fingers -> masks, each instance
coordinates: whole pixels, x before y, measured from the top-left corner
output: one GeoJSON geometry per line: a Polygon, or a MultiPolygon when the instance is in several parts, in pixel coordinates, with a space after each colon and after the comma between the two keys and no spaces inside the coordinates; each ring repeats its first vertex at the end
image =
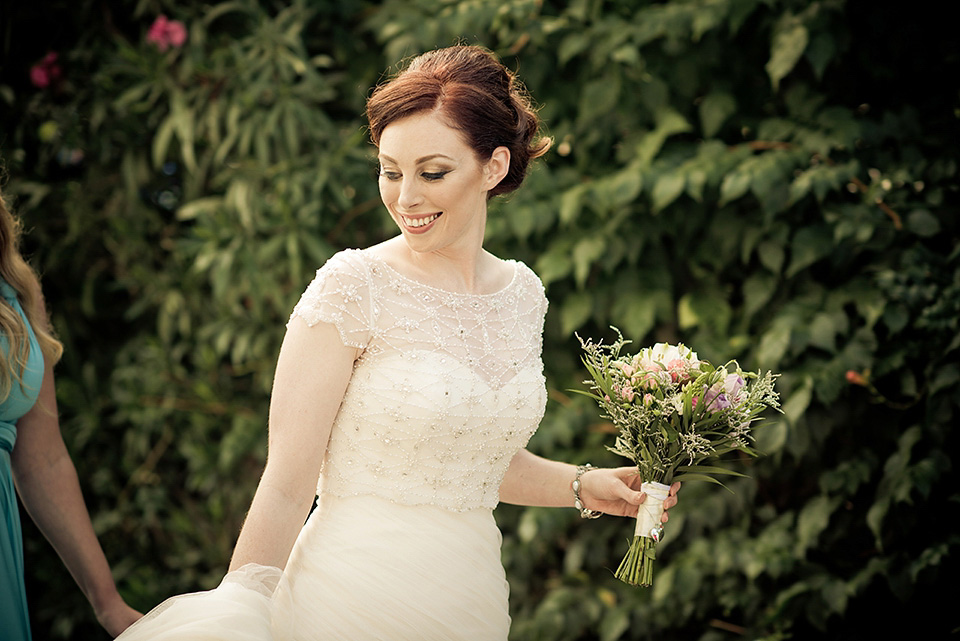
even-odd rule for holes
{"type": "Polygon", "coordinates": [[[633,490],[638,491],[640,490],[642,484],[642,480],[635,467],[622,467],[614,469],[618,478],[633,490]]]}
{"type": "Polygon", "coordinates": [[[671,485],[667,498],[663,503],[664,511],[661,517],[661,522],[666,523],[669,518],[667,510],[677,505],[678,501],[677,494],[681,486],[681,482],[676,482],[671,485]]]}
{"type": "Polygon", "coordinates": [[[671,485],[667,498],[664,502],[664,509],[666,510],[678,504],[678,500],[677,494],[681,486],[680,482],[676,482],[671,485]]]}
{"type": "MultiPolygon", "coordinates": [[[[614,492],[617,497],[633,505],[640,505],[646,498],[646,494],[639,490],[639,481],[634,488],[630,482],[632,480],[630,476],[625,477],[621,474],[617,474],[616,484],[614,487],[614,492]]],[[[634,474],[633,478],[637,478],[634,474]]]]}

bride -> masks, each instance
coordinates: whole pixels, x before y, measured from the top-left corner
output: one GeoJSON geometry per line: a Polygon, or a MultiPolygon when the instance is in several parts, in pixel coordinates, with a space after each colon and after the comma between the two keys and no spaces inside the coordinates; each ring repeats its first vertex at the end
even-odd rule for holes
{"type": "MultiPolygon", "coordinates": [[[[292,313],[277,364],[269,417],[269,457],[223,583],[214,591],[170,598],[119,637],[123,641],[176,639],[283,640],[506,640],[509,628],[508,587],[500,560],[501,537],[491,512],[499,501],[532,506],[577,507],[585,518],[608,514],[633,517],[644,500],[634,468],[600,469],[545,460],[523,448],[542,418],[546,397],[541,358],[541,336],[547,303],[540,280],[525,264],[496,257],[482,248],[489,198],[519,188],[530,161],[546,152],[551,140],[538,136],[539,120],[521,86],[493,54],[479,47],[457,46],[422,54],[394,79],[374,90],[366,106],[372,140],[378,149],[380,194],[401,234],[369,249],[340,251],[319,270],[292,313]],[[307,518],[317,493],[317,509],[307,518]]],[[[676,505],[676,483],[663,507],[676,505]]]]}

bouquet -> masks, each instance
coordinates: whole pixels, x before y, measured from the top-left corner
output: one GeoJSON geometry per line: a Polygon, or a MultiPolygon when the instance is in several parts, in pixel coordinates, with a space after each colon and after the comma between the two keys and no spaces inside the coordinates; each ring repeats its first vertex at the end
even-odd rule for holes
{"type": "Polygon", "coordinates": [[[695,352],[685,346],[660,343],[633,354],[621,354],[623,347],[628,343],[615,327],[619,340],[609,345],[598,344],[578,337],[584,351],[583,361],[591,378],[585,381],[591,391],[571,390],[592,397],[619,431],[614,446],[607,448],[634,462],[643,481],[642,489],[650,499],[640,506],[634,538],[616,573],[616,578],[633,585],[652,586],[656,544],[662,535],[662,504],[673,481],[706,480],[721,484],[714,475],[743,475],[722,467],[703,464],[734,450],[755,456],[756,452],[750,447],[752,426],[766,407],[779,410],[779,398],[774,386],[777,374],[742,371],[735,360],[718,367],[699,359],[695,352]]]}

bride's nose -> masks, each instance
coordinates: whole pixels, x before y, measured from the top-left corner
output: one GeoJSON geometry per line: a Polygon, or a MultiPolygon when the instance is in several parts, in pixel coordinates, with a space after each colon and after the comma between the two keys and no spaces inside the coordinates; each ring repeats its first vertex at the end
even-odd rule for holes
{"type": "Polygon", "coordinates": [[[403,209],[409,211],[424,201],[420,188],[416,180],[410,180],[405,178],[401,180],[400,193],[398,199],[398,205],[403,209]]]}

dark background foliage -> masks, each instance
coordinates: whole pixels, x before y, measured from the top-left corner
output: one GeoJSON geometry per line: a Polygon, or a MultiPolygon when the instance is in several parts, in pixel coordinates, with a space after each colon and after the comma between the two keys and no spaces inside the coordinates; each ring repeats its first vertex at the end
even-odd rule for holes
{"type": "MultiPolygon", "coordinates": [[[[960,47],[949,21],[931,7],[850,0],[493,1],[469,0],[138,2],[78,0],[0,5],[0,149],[8,193],[27,226],[25,249],[39,272],[66,354],[57,371],[62,425],[97,528],[123,594],[139,609],[173,594],[213,587],[221,577],[264,461],[266,411],[274,362],[287,315],[318,266],[340,247],[370,245],[394,233],[378,201],[362,119],[363,100],[372,85],[406,56],[459,41],[487,45],[518,72],[538,101],[555,146],[518,194],[493,204],[487,246],[498,255],[523,259],[540,274],[551,301],[543,350],[551,402],[532,450],[568,461],[619,464],[604,448],[612,433],[588,403],[567,393],[584,377],[573,332],[602,339],[615,324],[640,346],[659,340],[683,341],[711,360],[779,370],[784,412],[757,433],[764,458],[731,462],[751,477],[722,488],[689,483],[671,517],[653,589],[632,589],[611,578],[631,526],[618,518],[583,523],[574,511],[499,507],[516,639],[885,639],[926,628],[930,639],[957,635],[960,615],[949,605],[960,543],[954,430],[959,401],[960,248],[957,217],[960,47]],[[144,36],[160,14],[186,24],[187,42],[162,52],[144,36]],[[42,88],[31,83],[30,68],[53,50],[62,75],[42,88]]],[[[104,639],[75,586],[37,530],[25,528],[30,599],[37,638],[104,639]]]]}

